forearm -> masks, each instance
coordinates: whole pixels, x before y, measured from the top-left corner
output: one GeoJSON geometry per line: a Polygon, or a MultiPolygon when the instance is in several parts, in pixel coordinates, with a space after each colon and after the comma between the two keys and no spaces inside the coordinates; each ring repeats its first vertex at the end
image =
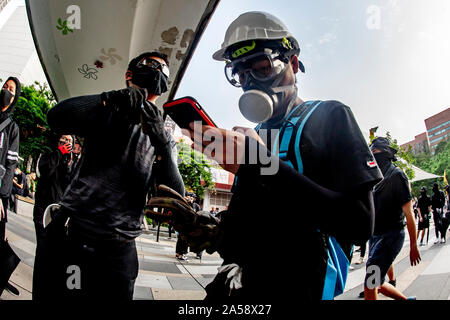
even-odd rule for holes
{"type": "Polygon", "coordinates": [[[158,185],[162,184],[167,186],[178,192],[180,195],[184,196],[185,191],[184,184],[177,165],[177,151],[176,146],[172,145],[168,145],[167,147],[157,151],[158,159],[156,170],[156,180],[158,185]]]}
{"type": "MultiPolygon", "coordinates": [[[[253,165],[243,164],[237,173],[238,179],[238,188],[253,188],[257,185],[261,186],[265,195],[257,195],[260,199],[248,199],[258,201],[264,197],[271,199],[284,199],[297,200],[302,212],[310,217],[311,227],[344,239],[362,242],[368,240],[373,233],[374,215],[372,196],[368,187],[361,186],[357,189],[346,192],[338,192],[325,188],[298,172],[282,161],[280,161],[278,171],[272,175],[262,175],[260,170],[263,166],[259,164],[253,165]],[[316,212],[311,217],[310,212],[316,212]]],[[[273,161],[278,161],[274,157],[266,151],[273,161]]]]}
{"type": "Polygon", "coordinates": [[[410,241],[410,245],[417,245],[417,237],[416,222],[415,220],[411,201],[406,203],[405,203],[402,208],[405,215],[407,225],[407,229],[409,234],[410,241]]]}
{"type": "Polygon", "coordinates": [[[90,95],[71,98],[62,101],[49,110],[47,116],[48,124],[52,130],[59,134],[73,134],[81,136],[85,136],[89,133],[94,131],[102,123],[101,118],[105,119],[108,114],[107,108],[104,105],[100,95],[90,95]]]}

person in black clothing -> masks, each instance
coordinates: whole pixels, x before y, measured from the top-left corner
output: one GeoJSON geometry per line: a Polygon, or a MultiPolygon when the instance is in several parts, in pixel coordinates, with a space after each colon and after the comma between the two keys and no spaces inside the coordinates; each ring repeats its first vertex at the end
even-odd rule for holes
{"type": "Polygon", "coordinates": [[[60,201],[61,209],[44,231],[44,240],[40,256],[36,257],[34,274],[33,299],[57,298],[132,300],[138,269],[138,263],[135,240],[142,232],[143,211],[147,195],[154,186],[163,184],[184,195],[184,185],[177,167],[177,152],[176,145],[169,133],[165,131],[162,114],[155,103],[159,96],[167,90],[169,73],[167,56],[158,52],[146,52],[130,61],[125,77],[128,88],[93,95],[71,98],[60,102],[48,112],[48,122],[51,129],[59,134],[68,133],[84,138],[83,154],[68,187],[60,201]]]}
{"type": "Polygon", "coordinates": [[[431,203],[436,237],[435,244],[440,242],[445,243],[446,241],[443,230],[444,225],[443,224],[443,208],[445,204],[445,197],[444,192],[440,190],[438,185],[435,181],[432,188],[433,193],[431,197],[431,203]]]}
{"type": "MultiPolygon", "coordinates": [[[[12,120],[10,116],[16,105],[21,92],[21,85],[19,80],[14,77],[9,77],[3,85],[0,92],[0,169],[0,242],[6,241],[6,229],[8,202],[11,195],[14,172],[18,162],[19,140],[19,126],[12,120]]],[[[15,294],[19,294],[18,290],[9,283],[7,279],[0,278],[0,296],[5,288],[15,294]]]]}
{"type": "Polygon", "coordinates": [[[424,245],[423,244],[424,235],[429,227],[429,215],[431,204],[431,200],[429,196],[427,196],[427,191],[425,186],[422,186],[420,192],[421,194],[418,200],[418,204],[417,205],[419,218],[418,231],[417,238],[419,238],[420,231],[422,231],[422,235],[420,241],[420,246],[424,245]]]}
{"type": "Polygon", "coordinates": [[[43,154],[38,162],[39,181],[38,182],[35,198],[35,203],[33,211],[33,219],[35,226],[36,237],[38,244],[42,238],[44,229],[43,218],[45,209],[51,204],[58,203],[62,197],[65,190],[69,184],[70,180],[71,166],[71,152],[73,145],[73,137],[70,135],[64,135],[59,138],[57,149],[54,151],[43,154]]]}
{"type": "Polygon", "coordinates": [[[408,299],[401,292],[389,283],[384,282],[385,277],[403,246],[405,235],[405,217],[410,239],[410,260],[411,266],[417,265],[421,259],[417,245],[416,234],[416,227],[412,205],[412,197],[409,187],[408,179],[402,170],[393,164],[392,161],[397,161],[395,155],[398,151],[391,147],[389,142],[386,138],[380,137],[373,140],[371,147],[372,152],[384,176],[383,180],[375,186],[374,191],[375,217],[375,226],[374,233],[369,242],[369,256],[366,265],[366,277],[364,285],[364,296],[366,300],[377,300],[379,292],[394,299],[403,300],[408,299]],[[374,267],[378,270],[378,274],[373,274],[374,267]]]}
{"type": "Polygon", "coordinates": [[[26,192],[28,192],[28,190],[26,182],[26,178],[25,174],[21,171],[19,166],[17,166],[15,170],[13,180],[13,184],[11,194],[9,201],[9,206],[10,210],[16,213],[17,213],[17,204],[16,195],[23,196],[27,196],[26,192]]]}
{"type": "MultiPolygon", "coordinates": [[[[263,12],[247,12],[238,17],[228,28],[222,48],[213,55],[213,59],[226,61],[226,75],[230,83],[244,90],[239,106],[242,113],[250,120],[258,123],[259,136],[253,129],[246,129],[244,133],[202,125],[200,135],[191,127],[195,145],[203,150],[210,145],[211,137],[222,139],[223,143],[210,154],[224,169],[236,175],[228,210],[221,213],[220,234],[210,241],[224,260],[217,276],[206,288],[208,300],[220,300],[229,297],[267,300],[273,298],[281,299],[288,304],[299,300],[322,300],[328,263],[327,240],[332,235],[346,247],[347,259],[351,259],[350,246],[355,243],[365,243],[373,232],[373,215],[372,188],[382,177],[350,108],[337,101],[324,101],[316,105],[303,128],[300,141],[293,133],[289,145],[300,150],[302,163],[293,151],[285,155],[277,152],[279,140],[263,134],[263,130],[270,132],[289,127],[287,120],[291,112],[296,112],[312,105],[297,97],[296,73],[305,71],[303,64],[298,60],[300,49],[297,41],[278,18],[263,12]],[[294,266],[300,276],[293,279],[286,270],[286,266],[275,259],[260,259],[267,256],[267,252],[276,252],[280,256],[293,256],[300,261],[294,266]],[[267,222],[275,218],[293,228],[286,234],[283,229],[275,230],[269,227],[267,222]],[[291,288],[300,288],[294,298],[291,288]],[[206,139],[195,138],[203,135],[206,139]],[[278,239],[283,239],[281,246],[278,239]]],[[[195,234],[186,234],[194,242],[195,234]]]]}

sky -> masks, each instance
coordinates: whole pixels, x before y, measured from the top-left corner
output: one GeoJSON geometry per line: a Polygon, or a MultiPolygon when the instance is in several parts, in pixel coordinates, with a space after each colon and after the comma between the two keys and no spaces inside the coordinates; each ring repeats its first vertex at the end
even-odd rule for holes
{"type": "Polygon", "coordinates": [[[292,0],[222,0],[207,27],[178,90],[176,97],[189,96],[195,97],[219,127],[230,129],[237,125],[251,127],[256,126],[241,115],[238,108],[238,100],[243,91],[230,85],[224,75],[224,63],[212,60],[212,54],[221,47],[227,26],[242,13],[249,11],[266,11],[280,18],[299,42],[301,50],[299,58],[306,67],[306,74],[297,74],[299,96],[304,100],[339,100],[351,108],[364,136],[368,137],[369,129],[378,126],[377,135],[383,136],[388,131],[400,144],[413,140],[414,136],[426,131],[423,120],[450,107],[450,1],[446,0],[292,0]]]}

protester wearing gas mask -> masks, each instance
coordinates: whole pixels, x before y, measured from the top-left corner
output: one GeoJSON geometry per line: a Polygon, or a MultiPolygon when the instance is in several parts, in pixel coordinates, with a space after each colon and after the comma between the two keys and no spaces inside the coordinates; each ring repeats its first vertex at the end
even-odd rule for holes
{"type": "Polygon", "coordinates": [[[375,224],[374,233],[369,242],[369,254],[366,266],[366,275],[364,289],[364,296],[366,300],[378,300],[378,292],[397,300],[416,299],[412,297],[406,297],[390,283],[385,283],[384,279],[403,246],[405,237],[405,218],[410,240],[410,265],[414,266],[420,263],[421,259],[417,244],[416,227],[412,205],[412,196],[410,191],[408,179],[403,171],[392,163],[396,160],[397,150],[391,147],[389,141],[383,137],[379,137],[373,140],[370,147],[378,165],[383,173],[383,180],[374,187],[373,193],[375,208],[375,224]],[[379,270],[375,275],[378,279],[374,279],[374,269],[379,270]]]}
{"type": "MultiPolygon", "coordinates": [[[[5,230],[7,219],[7,213],[8,199],[10,198],[12,189],[14,172],[18,162],[19,140],[19,127],[10,117],[18,101],[21,91],[21,85],[19,80],[14,77],[9,77],[3,85],[0,92],[0,182],[0,249],[7,247],[5,230]]],[[[0,296],[4,288],[15,294],[19,294],[19,291],[11,285],[8,281],[10,274],[6,275],[0,275],[0,296]]],[[[2,255],[0,259],[7,259],[2,255]]]]}
{"type": "MultiPolygon", "coordinates": [[[[335,274],[330,277],[334,284],[329,285],[327,273],[332,262],[327,253],[330,241],[338,240],[342,254],[348,262],[351,257],[352,244],[366,242],[372,234],[374,217],[371,189],[382,177],[350,108],[337,101],[303,101],[297,94],[296,73],[306,71],[299,59],[300,48],[298,42],[281,20],[270,14],[262,12],[246,12],[228,26],[222,48],[212,55],[215,60],[226,61],[225,71],[227,79],[233,86],[242,88],[243,94],[239,101],[239,109],[246,118],[258,124],[255,131],[250,129],[244,134],[238,132],[202,126],[203,139],[198,139],[198,133],[191,132],[196,146],[205,150],[211,143],[207,136],[220,136],[225,144],[210,154],[225,169],[237,175],[232,198],[227,211],[222,213],[220,239],[210,239],[225,262],[216,278],[207,288],[207,299],[219,299],[229,297],[286,299],[287,304],[293,297],[288,288],[301,288],[294,297],[308,300],[331,299],[344,289],[348,265],[342,268],[341,283],[335,274]],[[280,256],[292,256],[300,260],[299,267],[301,276],[293,280],[278,261],[269,259],[261,262],[268,252],[276,252],[280,256]],[[275,219],[289,223],[293,230],[287,233],[271,229],[269,238],[266,222],[275,219]],[[267,164],[279,161],[278,171],[262,174],[267,164]],[[261,155],[267,156],[268,161],[262,162],[261,155]],[[283,238],[283,245],[273,240],[283,238]]],[[[188,234],[187,238],[193,241],[196,234],[188,234]]]]}
{"type": "Polygon", "coordinates": [[[98,94],[67,99],[59,103],[48,112],[49,127],[56,132],[74,134],[84,139],[83,155],[75,169],[72,180],[59,203],[61,207],[50,224],[44,230],[44,239],[41,254],[36,257],[33,288],[33,299],[55,298],[60,299],[111,299],[131,300],[138,271],[138,263],[135,240],[142,232],[143,212],[147,194],[151,191],[153,185],[164,184],[184,195],[184,185],[176,164],[177,155],[176,144],[165,130],[161,112],[154,103],[162,93],[168,90],[169,69],[167,56],[158,52],[146,52],[130,61],[125,77],[127,88],[98,94]],[[66,285],[68,277],[67,268],[74,265],[79,266],[81,285],[71,290],[66,285]],[[67,217],[71,218],[66,225],[67,217]]]}
{"type": "Polygon", "coordinates": [[[65,190],[69,184],[72,165],[72,152],[74,137],[70,135],[61,135],[58,140],[57,145],[54,151],[45,153],[40,157],[37,165],[39,174],[39,179],[37,185],[37,190],[35,196],[35,203],[33,211],[33,218],[35,226],[36,237],[38,246],[43,236],[44,227],[43,223],[44,211],[51,204],[58,203],[62,197],[65,190]]]}

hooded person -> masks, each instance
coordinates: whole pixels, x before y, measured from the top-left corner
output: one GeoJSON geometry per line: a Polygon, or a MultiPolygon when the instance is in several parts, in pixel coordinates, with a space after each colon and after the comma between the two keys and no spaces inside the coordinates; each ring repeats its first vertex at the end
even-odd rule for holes
{"type": "MultiPolygon", "coordinates": [[[[13,183],[14,172],[18,162],[19,140],[19,126],[11,119],[11,115],[18,101],[21,91],[21,85],[19,80],[14,77],[9,77],[3,85],[0,92],[0,178],[0,243],[6,242],[5,232],[7,217],[8,200],[11,194],[13,183]]],[[[6,280],[1,274],[0,285],[0,296],[4,288],[18,295],[18,291],[8,283],[9,275],[6,280]]]]}
{"type": "Polygon", "coordinates": [[[71,169],[71,154],[74,142],[74,137],[70,135],[63,135],[59,137],[58,143],[55,143],[55,149],[50,152],[44,153],[40,158],[37,165],[39,174],[39,179],[35,199],[35,203],[33,211],[33,219],[35,224],[36,238],[38,243],[40,242],[44,228],[43,223],[44,210],[51,204],[59,202],[70,181],[71,169]]]}
{"type": "Polygon", "coordinates": [[[396,282],[393,275],[389,283],[385,283],[384,279],[390,268],[393,273],[393,263],[403,247],[405,236],[405,224],[408,230],[410,241],[410,260],[411,266],[417,265],[421,259],[416,240],[416,225],[412,205],[412,195],[410,190],[408,178],[402,170],[393,163],[396,159],[397,150],[391,147],[388,138],[378,137],[372,141],[370,148],[383,175],[383,180],[376,185],[373,190],[373,195],[375,210],[375,225],[373,234],[369,241],[369,254],[366,266],[366,278],[364,284],[364,299],[369,300],[378,300],[378,292],[396,300],[415,299],[415,297],[408,298],[391,284],[396,282]],[[371,282],[372,271],[375,266],[379,271],[379,282],[375,284],[371,282]]]}
{"type": "Polygon", "coordinates": [[[444,226],[442,217],[443,209],[445,202],[445,196],[443,192],[439,188],[438,183],[434,182],[432,188],[433,194],[431,195],[431,199],[433,218],[434,223],[435,227],[435,236],[436,234],[435,244],[440,242],[443,243],[445,242],[444,229],[443,231],[444,226]]]}

